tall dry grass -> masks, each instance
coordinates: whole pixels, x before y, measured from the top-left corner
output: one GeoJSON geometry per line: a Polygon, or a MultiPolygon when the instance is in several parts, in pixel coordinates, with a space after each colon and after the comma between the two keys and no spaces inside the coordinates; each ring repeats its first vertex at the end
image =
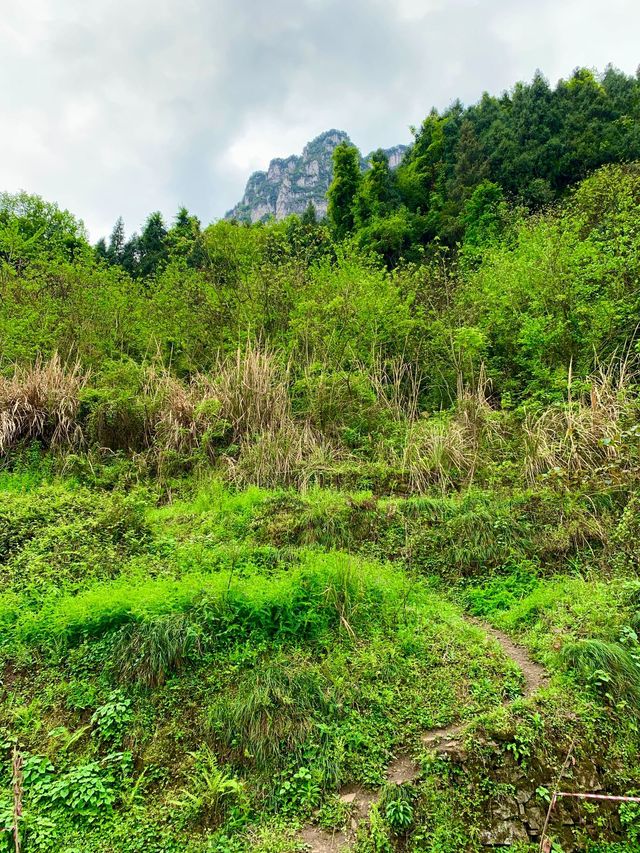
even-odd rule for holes
{"type": "Polygon", "coordinates": [[[376,353],[367,371],[371,385],[381,408],[389,414],[396,422],[401,423],[406,421],[413,422],[419,417],[419,401],[423,375],[416,365],[399,356],[388,359],[384,359],[380,353],[376,353]]]}
{"type": "Polygon", "coordinates": [[[144,393],[148,400],[147,411],[148,422],[146,430],[149,436],[149,445],[161,450],[171,450],[179,452],[189,452],[201,446],[208,432],[216,428],[222,428],[221,406],[218,400],[212,394],[208,383],[198,376],[190,382],[182,382],[170,373],[167,368],[151,366],[146,372],[144,393]]]}
{"type": "Polygon", "coordinates": [[[0,453],[5,454],[22,441],[39,440],[51,447],[73,447],[82,441],[82,431],[77,419],[79,407],[79,394],[89,378],[79,363],[64,363],[56,352],[49,360],[38,359],[29,367],[16,366],[11,377],[0,377],[0,453]]]}
{"type": "Polygon", "coordinates": [[[239,486],[256,485],[266,488],[275,488],[281,486],[292,486],[303,490],[318,479],[321,474],[332,467],[341,457],[342,453],[324,437],[315,431],[305,422],[300,423],[290,420],[277,429],[242,440],[237,458],[227,457],[228,474],[231,480],[239,486]]]}
{"type": "MultiPolygon", "coordinates": [[[[51,447],[71,448],[84,441],[79,417],[81,400],[94,407],[86,415],[87,435],[92,436],[90,419],[104,410],[120,432],[131,422],[137,431],[136,448],[175,462],[169,451],[187,454],[203,450],[202,459],[224,452],[229,477],[239,485],[256,484],[266,487],[293,486],[304,488],[314,481],[330,482],[338,461],[358,463],[360,450],[350,450],[335,424],[318,425],[310,414],[293,417],[291,367],[280,354],[257,342],[219,359],[212,374],[181,381],[160,363],[137,368],[140,379],[113,389],[98,387],[95,393],[81,394],[89,378],[78,363],[63,363],[58,355],[26,367],[16,367],[10,377],[0,377],[0,454],[5,454],[22,441],[38,440],[51,447]]],[[[388,360],[377,358],[364,376],[364,367],[358,374],[367,387],[361,405],[371,407],[372,441],[366,457],[396,470],[409,490],[418,493],[464,487],[502,462],[533,484],[541,474],[556,470],[571,476],[590,476],[602,470],[629,470],[630,452],[623,439],[630,424],[638,421],[636,378],[628,360],[620,359],[598,367],[586,382],[576,382],[569,376],[566,402],[526,414],[522,421],[493,407],[491,385],[483,366],[473,383],[459,382],[455,407],[451,411],[419,416],[421,375],[402,359],[388,360]]]]}
{"type": "Polygon", "coordinates": [[[499,414],[490,403],[491,383],[487,376],[485,368],[482,364],[477,379],[472,383],[464,383],[460,377],[458,382],[456,404],[452,415],[408,421],[398,463],[404,472],[412,491],[425,492],[435,485],[444,490],[460,484],[470,485],[478,468],[489,457],[499,452],[504,444],[504,427],[499,414]]]}
{"type": "Polygon", "coordinates": [[[289,394],[289,365],[284,366],[276,353],[262,344],[249,342],[244,349],[239,347],[233,355],[219,358],[212,375],[209,379],[201,377],[202,385],[210,396],[219,400],[223,417],[230,423],[236,441],[246,436],[277,432],[291,420],[291,406],[289,394]]]}
{"type": "Polygon", "coordinates": [[[472,449],[466,440],[463,429],[455,420],[435,419],[425,419],[408,425],[403,441],[401,453],[396,458],[396,462],[406,478],[409,488],[413,492],[423,493],[428,491],[435,485],[444,490],[454,486],[457,481],[469,479],[475,467],[475,457],[472,449]]]}
{"type": "Polygon", "coordinates": [[[627,358],[612,361],[607,365],[599,365],[588,381],[588,390],[575,397],[573,389],[573,376],[569,370],[567,403],[547,408],[539,414],[526,416],[523,425],[524,468],[528,481],[533,482],[539,475],[555,469],[574,475],[591,473],[619,459],[621,452],[620,438],[625,421],[629,418],[636,404],[632,388],[636,378],[627,358]]]}
{"type": "Polygon", "coordinates": [[[200,447],[206,435],[213,431],[230,435],[232,441],[244,447],[256,436],[273,435],[289,428],[292,420],[288,388],[288,368],[281,365],[276,353],[257,343],[250,343],[243,349],[239,347],[233,355],[219,357],[211,375],[198,374],[190,381],[184,382],[175,377],[166,366],[154,364],[146,368],[143,389],[146,418],[145,431],[148,445],[157,449],[187,452],[200,447]]]}

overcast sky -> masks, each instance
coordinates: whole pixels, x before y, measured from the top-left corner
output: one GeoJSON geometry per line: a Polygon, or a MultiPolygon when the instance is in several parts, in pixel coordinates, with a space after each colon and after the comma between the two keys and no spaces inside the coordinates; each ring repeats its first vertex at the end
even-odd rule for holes
{"type": "Polygon", "coordinates": [[[363,152],[410,140],[409,125],[419,124],[432,106],[444,108],[456,97],[470,104],[486,90],[495,94],[541,69],[553,84],[580,64],[601,69],[609,62],[632,74],[640,62],[640,0],[136,0],[0,0],[0,190],[35,192],[69,209],[84,220],[93,239],[109,233],[116,217],[123,214],[128,232],[138,228],[149,212],[159,208],[169,220],[183,203],[206,223],[223,215],[241,196],[248,175],[276,156],[299,153],[306,141],[331,126],[346,130],[363,152]]]}

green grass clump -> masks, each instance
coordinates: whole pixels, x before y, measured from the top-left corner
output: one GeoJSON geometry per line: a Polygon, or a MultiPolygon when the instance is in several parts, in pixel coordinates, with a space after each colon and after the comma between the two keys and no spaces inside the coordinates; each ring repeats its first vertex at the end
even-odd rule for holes
{"type": "Polygon", "coordinates": [[[640,715],[640,648],[626,648],[618,643],[595,639],[584,639],[568,643],[562,648],[561,659],[565,666],[580,680],[597,691],[613,703],[623,700],[634,714],[640,715]]]}
{"type": "Polygon", "coordinates": [[[177,673],[200,653],[202,646],[200,635],[195,627],[184,613],[179,613],[156,617],[123,625],[115,637],[112,659],[120,678],[124,683],[137,682],[153,688],[164,683],[169,676],[177,673]]]}
{"type": "Polygon", "coordinates": [[[211,710],[209,719],[213,729],[219,733],[226,745],[242,756],[249,757],[262,767],[283,754],[296,754],[299,759],[302,745],[314,729],[320,735],[322,720],[326,724],[335,712],[337,699],[328,688],[327,683],[318,670],[307,664],[286,657],[261,661],[241,679],[231,697],[227,697],[211,710]]]}

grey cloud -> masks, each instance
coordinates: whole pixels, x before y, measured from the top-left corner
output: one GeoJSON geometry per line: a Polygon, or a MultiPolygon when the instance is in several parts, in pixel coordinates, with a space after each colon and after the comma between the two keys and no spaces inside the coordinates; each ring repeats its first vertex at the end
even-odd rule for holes
{"type": "Polygon", "coordinates": [[[374,0],[234,0],[31,0],[9,13],[0,24],[0,74],[5,131],[0,138],[0,189],[24,188],[56,200],[86,220],[93,239],[108,231],[120,213],[131,230],[138,227],[150,210],[160,208],[169,219],[183,203],[207,222],[223,214],[240,196],[251,168],[265,165],[272,156],[284,156],[330,125],[344,128],[363,150],[409,141],[408,125],[419,123],[431,106],[444,107],[457,96],[469,103],[486,90],[497,92],[541,69],[553,82],[580,64],[603,66],[609,60],[630,73],[638,62],[635,34],[640,23],[640,8],[634,0],[518,0],[399,0],[397,4],[374,0]]]}

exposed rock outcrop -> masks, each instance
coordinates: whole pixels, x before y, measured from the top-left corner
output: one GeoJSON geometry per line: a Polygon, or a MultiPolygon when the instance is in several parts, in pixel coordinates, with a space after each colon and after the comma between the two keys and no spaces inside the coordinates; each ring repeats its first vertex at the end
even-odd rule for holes
{"type": "MultiPolygon", "coordinates": [[[[271,217],[280,220],[292,214],[302,215],[310,201],[314,206],[319,219],[326,215],[327,207],[326,195],[332,178],[332,157],[335,147],[343,141],[350,141],[347,132],[333,129],[323,133],[306,145],[301,156],[293,155],[286,158],[278,158],[271,161],[267,170],[253,173],[247,183],[242,200],[224,218],[254,222],[263,221],[271,217]]],[[[395,168],[401,161],[407,146],[398,145],[386,151],[391,168],[395,168]]],[[[363,170],[368,167],[369,156],[361,160],[363,170]]]]}

